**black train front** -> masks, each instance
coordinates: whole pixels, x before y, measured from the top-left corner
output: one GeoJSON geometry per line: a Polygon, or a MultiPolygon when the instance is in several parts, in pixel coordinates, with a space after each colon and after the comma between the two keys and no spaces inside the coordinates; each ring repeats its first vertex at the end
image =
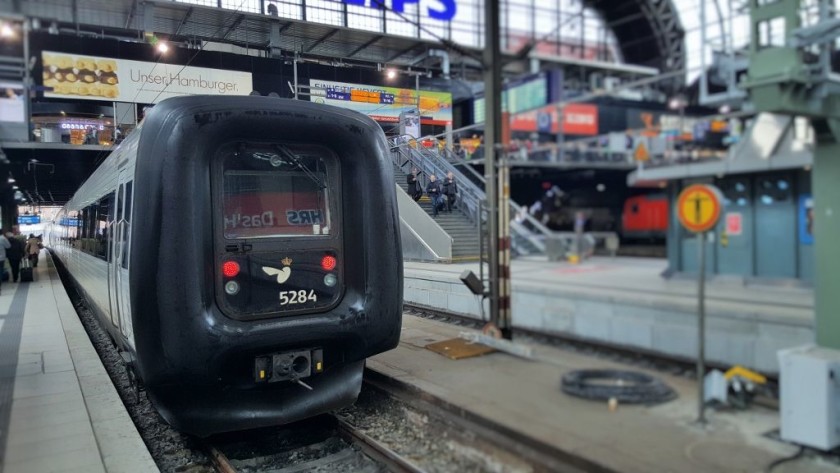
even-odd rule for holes
{"type": "Polygon", "coordinates": [[[129,283],[136,350],[136,368],[160,414],[177,429],[199,435],[288,423],[352,403],[360,391],[365,358],[397,346],[402,312],[402,260],[394,180],[385,136],[377,124],[359,113],[312,103],[264,97],[191,97],[170,98],[155,106],[144,121],[137,147],[129,283]]]}

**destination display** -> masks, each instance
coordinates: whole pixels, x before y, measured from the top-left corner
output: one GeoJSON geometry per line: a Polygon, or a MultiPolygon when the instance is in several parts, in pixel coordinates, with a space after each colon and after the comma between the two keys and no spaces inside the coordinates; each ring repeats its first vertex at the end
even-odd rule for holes
{"type": "Polygon", "coordinates": [[[395,123],[399,122],[400,114],[408,110],[419,109],[422,124],[444,126],[452,123],[452,95],[448,92],[441,92],[420,90],[418,99],[416,90],[387,87],[372,86],[313,79],[310,81],[311,91],[310,101],[351,109],[363,113],[377,121],[395,123]]]}

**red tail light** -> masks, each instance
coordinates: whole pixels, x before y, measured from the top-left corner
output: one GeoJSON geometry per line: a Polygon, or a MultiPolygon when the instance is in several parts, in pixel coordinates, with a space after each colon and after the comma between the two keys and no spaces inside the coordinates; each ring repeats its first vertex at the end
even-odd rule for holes
{"type": "Polygon", "coordinates": [[[322,268],[327,271],[331,271],[334,270],[337,264],[337,259],[333,256],[329,255],[325,255],[322,259],[321,264],[322,268]]]}
{"type": "Polygon", "coordinates": [[[222,272],[224,276],[230,278],[234,277],[238,275],[240,271],[240,266],[237,262],[233,261],[225,261],[222,266],[222,272]]]}

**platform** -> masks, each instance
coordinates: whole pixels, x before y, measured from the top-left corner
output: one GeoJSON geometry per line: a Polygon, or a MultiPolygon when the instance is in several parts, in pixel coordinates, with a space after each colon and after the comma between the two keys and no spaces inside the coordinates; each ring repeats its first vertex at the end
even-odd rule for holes
{"type": "MultiPolygon", "coordinates": [[[[693,423],[697,415],[696,385],[692,380],[649,371],[675,389],[679,395],[675,400],[654,407],[622,405],[612,413],[605,402],[589,401],[568,396],[560,390],[560,378],[566,371],[585,368],[616,368],[644,370],[549,347],[534,346],[539,361],[529,361],[498,352],[474,358],[452,360],[425,348],[428,344],[452,338],[469,329],[413,316],[405,316],[400,344],[397,348],[368,360],[368,368],[384,376],[409,385],[466,411],[531,439],[554,447],[573,459],[585,470],[603,470],[627,473],[682,472],[743,472],[763,471],[772,461],[797,453],[798,447],[769,438],[766,434],[779,428],[778,412],[766,408],[753,407],[745,411],[707,411],[708,427],[702,428],[693,423]]],[[[840,472],[840,466],[807,456],[776,467],[774,473],[795,472],[821,473],[840,472]]]]}
{"type": "MultiPolygon", "coordinates": [[[[577,337],[690,358],[697,354],[697,282],[685,279],[666,279],[661,276],[667,265],[665,259],[595,257],[578,265],[521,257],[512,262],[513,310],[513,326],[543,332],[567,334],[577,337]]],[[[715,278],[707,286],[707,356],[709,360],[727,365],[740,364],[768,373],[776,373],[778,369],[776,352],[780,349],[814,342],[814,301],[812,289],[797,287],[746,285],[739,279],[715,278]]],[[[479,317],[479,303],[458,278],[464,269],[471,269],[478,275],[478,263],[448,264],[405,262],[405,301],[479,317]]]]}
{"type": "Polygon", "coordinates": [[[89,472],[144,472],[157,471],[157,467],[138,433],[88,337],[46,252],[42,252],[40,265],[35,269],[36,281],[29,283],[3,283],[0,289],[0,349],[2,356],[0,368],[0,473],[89,472]]]}

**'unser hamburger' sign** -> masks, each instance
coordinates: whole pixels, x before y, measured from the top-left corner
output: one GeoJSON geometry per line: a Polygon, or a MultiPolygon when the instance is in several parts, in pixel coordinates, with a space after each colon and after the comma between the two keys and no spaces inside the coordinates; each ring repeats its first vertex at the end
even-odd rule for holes
{"type": "Polygon", "coordinates": [[[42,84],[52,90],[45,93],[46,97],[145,103],[155,103],[172,96],[205,94],[216,95],[248,95],[252,90],[252,73],[168,64],[106,58],[45,51],[41,53],[43,69],[42,84]]]}

